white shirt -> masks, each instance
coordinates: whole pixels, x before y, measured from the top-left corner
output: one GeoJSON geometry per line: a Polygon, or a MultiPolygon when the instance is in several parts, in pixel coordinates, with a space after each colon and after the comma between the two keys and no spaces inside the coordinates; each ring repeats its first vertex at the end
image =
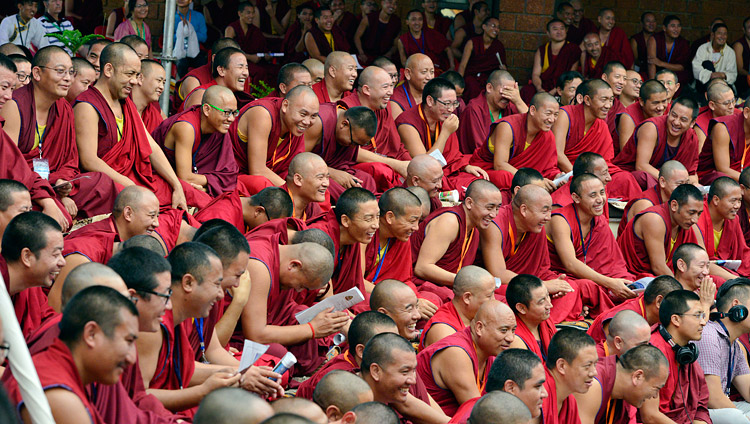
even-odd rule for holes
{"type": "Polygon", "coordinates": [[[702,63],[706,61],[714,62],[715,72],[721,72],[725,73],[727,83],[731,85],[736,81],[737,75],[737,65],[734,51],[727,43],[720,52],[715,52],[710,41],[700,46],[695,56],[692,61],[692,65],[694,77],[705,85],[709,80],[712,72],[703,68],[702,63]]]}
{"type": "Polygon", "coordinates": [[[10,42],[17,45],[21,45],[30,49],[43,47],[45,32],[41,24],[35,17],[23,26],[22,19],[16,14],[4,18],[0,24],[0,45],[10,42]]]}

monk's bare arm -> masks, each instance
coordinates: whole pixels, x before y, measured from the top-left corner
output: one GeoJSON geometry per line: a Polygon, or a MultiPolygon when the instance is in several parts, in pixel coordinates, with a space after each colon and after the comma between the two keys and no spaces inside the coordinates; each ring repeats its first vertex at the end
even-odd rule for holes
{"type": "Polygon", "coordinates": [[[655,77],[657,64],[662,63],[657,57],[656,48],[657,48],[655,39],[651,36],[647,41],[647,53],[648,71],[649,79],[654,79],[655,77]]]}
{"type": "Polygon", "coordinates": [[[195,136],[193,126],[187,122],[177,122],[171,128],[167,137],[167,143],[171,137],[174,143],[175,167],[177,177],[189,183],[205,187],[208,183],[207,179],[204,175],[193,173],[194,168],[192,155],[195,136]]]}
{"type": "Polygon", "coordinates": [[[6,103],[0,110],[0,117],[4,118],[5,122],[2,128],[10,137],[17,146],[19,141],[21,120],[20,114],[17,103],[14,99],[12,99],[6,103]]]}
{"type": "Polygon", "coordinates": [[[578,405],[579,416],[582,424],[595,424],[596,416],[602,404],[602,394],[601,385],[598,380],[594,379],[591,386],[586,393],[574,393],[575,398],[578,405]]]}
{"type": "Polygon", "coordinates": [[[511,147],[513,143],[513,132],[510,124],[501,121],[495,128],[490,137],[494,146],[493,163],[493,169],[498,170],[506,171],[514,175],[518,169],[509,164],[511,147]]]}
{"type": "MultiPolygon", "coordinates": [[[[199,80],[195,77],[189,75],[183,82],[180,86],[179,90],[180,98],[184,101],[186,96],[191,92],[200,85],[199,80]]],[[[231,29],[231,27],[227,27],[227,30],[231,29]]],[[[234,37],[229,37],[232,38],[234,37]]]]}
{"type": "Polygon", "coordinates": [[[534,60],[532,70],[531,78],[533,86],[535,87],[537,92],[545,91],[543,89],[541,77],[542,69],[541,59],[541,55],[538,49],[537,49],[534,55],[534,60]]]}
{"type": "Polygon", "coordinates": [[[649,174],[658,180],[659,176],[659,171],[650,164],[650,160],[656,147],[658,136],[656,127],[653,123],[647,122],[637,130],[637,136],[638,142],[636,148],[636,159],[635,166],[636,170],[643,171],[649,174]]]}
{"type": "MultiPolygon", "coordinates": [[[[446,54],[448,58],[449,67],[446,71],[451,70],[455,70],[455,60],[456,56],[453,51],[451,46],[448,46],[444,51],[446,54]]],[[[406,62],[401,62],[404,63],[406,62]]]]}
{"type": "Polygon", "coordinates": [[[270,169],[266,166],[268,145],[268,138],[272,129],[272,125],[270,113],[264,107],[251,107],[244,115],[240,127],[247,136],[248,168],[250,175],[256,175],[265,177],[271,181],[275,186],[279,186],[283,185],[285,181],[270,169]]]}
{"type": "Polygon", "coordinates": [[[742,78],[747,77],[748,71],[744,67],[743,52],[744,48],[741,42],[736,42],[733,46],[735,53],[736,62],[737,66],[738,78],[742,78]]]}
{"type": "Polygon", "coordinates": [[[729,147],[731,142],[728,130],[725,125],[714,125],[711,133],[713,157],[716,171],[723,173],[737,181],[739,181],[740,173],[731,168],[730,149],[729,147]]]}
{"type": "Polygon", "coordinates": [[[74,113],[76,136],[76,142],[78,150],[80,166],[81,170],[104,173],[117,183],[123,186],[135,185],[133,181],[112,169],[109,165],[97,156],[98,144],[98,128],[99,116],[95,109],[88,103],[80,102],[73,107],[74,113]]]}
{"type": "Polygon", "coordinates": [[[464,29],[459,28],[455,32],[454,39],[451,44],[450,48],[456,58],[462,59],[465,52],[465,50],[461,50],[461,46],[466,37],[466,33],[464,29]]]}
{"type": "Polygon", "coordinates": [[[694,131],[698,140],[698,151],[701,152],[706,139],[706,135],[702,129],[701,129],[696,125],[694,125],[693,128],[694,131]]]}
{"type": "Polygon", "coordinates": [[[240,278],[239,286],[231,290],[232,300],[224,312],[223,316],[216,324],[214,328],[214,332],[217,336],[220,347],[226,346],[229,342],[239,321],[240,317],[249,297],[251,283],[249,274],[246,270],[240,278]]]}
{"type": "Polygon", "coordinates": [[[236,368],[239,367],[239,362],[233,355],[223,348],[218,339],[217,333],[214,331],[206,347],[205,355],[207,360],[212,364],[223,365],[236,368]]]}
{"type": "Polygon", "coordinates": [[[415,424],[443,424],[449,422],[450,418],[442,412],[439,407],[435,408],[409,393],[405,403],[396,403],[392,405],[395,410],[415,424]]]}
{"type": "Polygon", "coordinates": [[[667,266],[664,242],[664,237],[671,237],[671,235],[666,233],[667,229],[664,225],[664,221],[656,213],[647,213],[640,217],[635,223],[634,228],[637,236],[641,238],[644,242],[652,271],[654,275],[674,275],[671,269],[667,266]]]}
{"type": "Polygon", "coordinates": [[[627,114],[623,113],[624,114],[619,115],[619,120],[617,124],[617,130],[621,152],[625,146],[629,141],[635,129],[635,123],[633,119],[627,114]]]}
{"type": "Polygon", "coordinates": [[[318,116],[310,127],[304,132],[305,148],[305,152],[312,152],[316,146],[322,142],[323,133],[323,129],[322,122],[321,118],[318,116]]]}
{"type": "Polygon", "coordinates": [[[557,163],[560,170],[564,173],[572,171],[572,165],[565,154],[565,150],[567,141],[567,137],[570,125],[568,114],[561,111],[558,118],[552,126],[552,131],[555,137],[556,150],[557,154],[557,163]]]}
{"type": "Polygon", "coordinates": [[[310,57],[321,61],[325,63],[326,57],[321,54],[315,41],[311,33],[307,32],[304,36],[304,43],[305,47],[310,57]]]}
{"type": "Polygon", "coordinates": [[[674,421],[662,413],[659,409],[659,403],[660,399],[658,396],[654,398],[645,400],[643,404],[639,410],[643,424],[674,424],[674,421]]]}
{"type": "Polygon", "coordinates": [[[427,347],[434,343],[435,343],[452,334],[455,334],[456,332],[453,328],[446,324],[438,323],[434,323],[430,328],[425,338],[424,346],[427,347]]]}
{"type": "Polygon", "coordinates": [[[646,209],[654,205],[650,200],[646,199],[640,199],[633,204],[627,214],[628,221],[632,220],[634,216],[646,209]]]}
{"type": "Polygon", "coordinates": [[[361,21],[355,33],[354,38],[354,44],[359,56],[362,58],[366,57],[366,54],[363,48],[362,43],[362,37],[369,26],[369,22],[367,17],[365,16],[361,21]]]}
{"type": "Polygon", "coordinates": [[[399,56],[400,59],[402,64],[406,63],[407,56],[404,48],[403,43],[400,39],[401,38],[397,38],[396,41],[396,46],[398,50],[399,56]]]}
{"type": "Polygon", "coordinates": [[[507,284],[517,274],[507,269],[506,263],[503,255],[502,246],[502,240],[503,236],[499,228],[493,222],[485,229],[480,229],[480,241],[484,262],[487,270],[495,277],[500,278],[503,284],[507,284]]]}
{"type": "Polygon", "coordinates": [[[465,73],[467,66],[472,54],[473,48],[473,41],[469,40],[466,44],[463,51],[458,71],[461,75],[465,77],[465,73]]]}
{"type": "MultiPolygon", "coordinates": [[[[56,424],[81,424],[92,423],[90,415],[80,398],[76,394],[69,390],[61,388],[54,388],[43,391],[46,397],[56,424]]],[[[21,408],[21,414],[25,422],[31,423],[32,421],[25,404],[21,408]]]]}
{"type": "Polygon", "coordinates": [[[48,305],[57,312],[62,312],[61,299],[62,287],[67,276],[74,268],[84,263],[91,262],[85,256],[77,253],[73,253],[65,256],[66,265],[61,269],[48,293],[48,305]]]}
{"type": "Polygon", "coordinates": [[[400,114],[404,112],[404,110],[398,103],[394,102],[389,102],[388,108],[389,106],[391,113],[391,114],[394,120],[397,119],[400,114]]]}
{"type": "Polygon", "coordinates": [[[205,89],[200,89],[188,94],[188,96],[185,100],[184,104],[183,109],[186,110],[193,106],[201,104],[203,95],[205,93],[205,89]]]}
{"type": "Polygon", "coordinates": [[[425,238],[421,246],[416,264],[415,263],[414,274],[423,279],[441,285],[451,287],[455,278],[455,274],[439,267],[437,263],[446,253],[452,241],[458,237],[459,231],[459,223],[455,214],[449,213],[445,213],[440,216],[435,218],[429,223],[425,229],[425,238]]]}
{"type": "MultiPolygon", "coordinates": [[[[439,387],[447,387],[453,394],[459,404],[482,395],[479,390],[476,384],[477,378],[474,374],[472,361],[461,347],[449,347],[431,357],[433,378],[439,387]]],[[[485,373],[490,371],[486,368],[485,373]]]]}
{"type": "MultiPolygon", "coordinates": [[[[406,124],[398,125],[398,132],[403,143],[410,155],[414,158],[416,155],[428,153],[427,152],[422,140],[417,130],[412,125],[406,124]]],[[[435,150],[437,142],[430,151],[430,152],[435,150]]],[[[442,131],[440,135],[442,136],[442,131]]]]}
{"type": "Polygon", "coordinates": [[[550,230],[549,234],[554,242],[554,247],[564,267],[570,274],[580,278],[589,279],[610,290],[619,297],[626,298],[636,297],[634,293],[625,286],[631,282],[623,279],[612,278],[599,273],[578,259],[576,255],[576,249],[571,240],[571,228],[565,219],[559,215],[553,215],[549,225],[550,230]]]}
{"type": "Polygon", "coordinates": [[[173,201],[172,207],[175,208],[187,209],[184,191],[181,183],[172,167],[161,148],[153,139],[146,129],[144,124],[144,130],[147,136],[152,151],[149,157],[153,170],[158,174],[172,187],[173,193],[172,199],[173,201]]]}
{"type": "Polygon", "coordinates": [[[406,177],[406,172],[409,162],[383,156],[377,154],[361,148],[358,150],[357,163],[363,163],[374,162],[386,164],[403,177],[406,177]]]}

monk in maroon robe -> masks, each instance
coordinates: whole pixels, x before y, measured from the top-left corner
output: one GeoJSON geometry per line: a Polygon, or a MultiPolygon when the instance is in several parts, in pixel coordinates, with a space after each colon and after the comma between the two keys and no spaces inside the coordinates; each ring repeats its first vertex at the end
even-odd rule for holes
{"type": "Polygon", "coordinates": [[[735,98],[734,91],[721,80],[717,80],[718,82],[709,85],[706,92],[706,96],[708,100],[708,105],[700,108],[700,109],[693,128],[696,134],[700,148],[702,148],[703,144],[708,136],[708,128],[711,120],[718,117],[742,113],[742,108],[735,108],[735,101],[730,101],[735,98]]]}
{"type": "Polygon", "coordinates": [[[458,70],[464,77],[466,83],[465,94],[467,98],[473,98],[482,92],[482,88],[486,85],[487,79],[490,73],[497,69],[505,69],[508,65],[505,49],[503,44],[498,38],[500,22],[496,19],[489,19],[484,22],[482,26],[483,31],[482,35],[476,36],[468,40],[464,46],[460,64],[458,70]]]}
{"type": "Polygon", "coordinates": [[[716,118],[710,121],[708,129],[708,137],[704,143],[703,148],[699,156],[698,173],[701,184],[709,184],[718,177],[725,175],[738,180],[741,171],[745,168],[748,136],[750,132],[750,107],[746,106],[741,114],[735,114],[716,118]]]}
{"type": "Polygon", "coordinates": [[[557,15],[559,19],[564,19],[567,27],[567,40],[577,46],[582,42],[585,35],[593,32],[597,32],[597,26],[592,20],[585,17],[583,8],[580,2],[572,1],[573,16],[569,21],[563,16],[557,15]]]}
{"type": "Polygon", "coordinates": [[[557,330],[555,326],[550,319],[550,311],[553,307],[549,299],[549,292],[540,279],[530,275],[520,275],[513,278],[507,286],[508,288],[506,300],[515,315],[517,324],[516,337],[510,348],[524,349],[533,352],[541,361],[546,361],[549,344],[557,330]],[[542,313],[532,313],[529,309],[534,304],[543,305],[542,313]],[[528,300],[527,302],[522,301],[524,295],[528,300]]]}
{"type": "Polygon", "coordinates": [[[620,56],[615,52],[606,46],[602,46],[601,41],[598,34],[594,33],[589,33],[584,39],[584,50],[581,56],[580,66],[582,75],[588,79],[602,78],[601,77],[605,65],[612,61],[617,61],[621,60],[620,56]]]}
{"type": "MultiPolygon", "coordinates": [[[[86,218],[110,212],[117,189],[109,177],[99,172],[81,173],[79,169],[72,110],[62,93],[50,90],[49,86],[55,83],[51,72],[41,71],[39,79],[13,92],[13,100],[2,108],[2,114],[6,119],[4,129],[14,140],[23,154],[30,169],[35,170],[35,161],[46,160],[48,172],[45,178],[57,187],[56,193],[72,217],[86,218]],[[37,114],[47,117],[43,125],[37,122],[37,114]],[[37,98],[40,104],[37,109],[37,98]]],[[[62,49],[52,48],[42,52],[38,65],[44,67],[69,67],[70,58],[62,49]]]]}
{"type": "Polygon", "coordinates": [[[470,100],[460,113],[460,122],[457,134],[459,141],[460,151],[465,154],[473,154],[476,149],[481,147],[491,134],[489,131],[490,125],[505,117],[515,114],[528,112],[528,107],[521,98],[517,83],[509,72],[501,70],[497,70],[492,72],[488,78],[485,90],[482,94],[470,100]]]}
{"type": "Polygon", "coordinates": [[[604,119],[607,113],[609,104],[608,99],[613,98],[612,90],[607,83],[599,79],[588,81],[583,104],[566,106],[562,108],[563,113],[556,121],[552,130],[556,138],[558,166],[563,173],[572,171],[572,164],[579,155],[585,152],[593,152],[602,156],[608,164],[612,180],[608,185],[607,191],[609,196],[623,199],[627,201],[639,194],[641,190],[631,174],[623,171],[612,163],[614,156],[609,130],[604,119]]]}
{"type": "Polygon", "coordinates": [[[663,30],[655,33],[647,40],[647,56],[656,58],[657,59],[649,62],[648,69],[649,78],[655,78],[656,73],[660,70],[664,69],[668,69],[676,74],[679,83],[683,84],[687,84],[691,82],[693,78],[691,65],[692,57],[690,53],[690,44],[686,39],[681,36],[681,29],[680,18],[675,15],[670,15],[665,18],[663,30]]]}
{"type": "Polygon", "coordinates": [[[327,103],[336,103],[348,94],[353,88],[353,84],[357,77],[357,68],[355,60],[349,53],[340,51],[332,51],[325,60],[329,64],[324,69],[324,76],[322,80],[312,85],[312,88],[318,98],[320,104],[327,103]]]}
{"type": "MultiPolygon", "coordinates": [[[[571,177],[561,186],[551,194],[553,205],[557,207],[563,207],[574,203],[571,191],[571,180],[585,173],[592,174],[598,178],[604,186],[606,195],[607,186],[613,180],[609,172],[609,166],[602,156],[596,153],[590,152],[582,152],[575,160],[571,177]]],[[[609,207],[604,207],[603,216],[609,221],[609,207]]]]}
{"type": "Polygon", "coordinates": [[[151,133],[164,121],[164,119],[158,102],[150,102],[146,107],[141,113],[141,117],[148,132],[151,133]]]}
{"type": "Polygon", "coordinates": [[[255,99],[250,93],[249,81],[249,75],[246,66],[251,64],[246,57],[242,50],[232,47],[228,47],[215,54],[212,60],[212,74],[213,78],[209,81],[195,88],[186,96],[185,100],[177,111],[181,112],[193,106],[203,103],[202,98],[206,90],[213,85],[218,85],[223,86],[231,90],[234,94],[237,104],[237,108],[242,108],[255,99]]]}
{"type": "MultiPolygon", "coordinates": [[[[264,35],[263,31],[252,23],[255,13],[261,13],[259,5],[254,6],[251,4],[244,8],[246,10],[238,12],[240,19],[229,24],[224,30],[224,36],[236,40],[240,50],[245,53],[248,65],[248,73],[253,82],[257,83],[261,79],[267,78],[268,74],[269,68],[263,58],[259,57],[256,53],[266,53],[270,50],[268,40],[264,35]]],[[[259,21],[270,26],[270,19],[267,21],[259,21]]]]}
{"type": "Polygon", "coordinates": [[[422,53],[416,53],[405,59],[404,77],[404,81],[394,87],[393,94],[390,98],[389,107],[394,120],[398,118],[402,113],[416,106],[421,104],[424,96],[423,91],[427,83],[433,79],[435,75],[435,70],[433,62],[430,57],[422,53]]]}
{"type": "Polygon", "coordinates": [[[164,154],[147,132],[133,103],[127,96],[137,82],[137,74],[140,70],[140,61],[130,46],[116,43],[106,47],[109,53],[103,55],[105,59],[111,58],[112,62],[102,64],[102,69],[107,66],[108,72],[103,72],[96,84],[80,95],[74,107],[76,126],[76,141],[79,151],[81,168],[105,173],[119,185],[126,186],[136,184],[155,192],[161,207],[180,207],[184,209],[189,205],[201,207],[210,201],[210,197],[177,178],[164,154]],[[116,84],[112,82],[115,75],[126,71],[132,78],[116,84]]]}
{"type": "Polygon", "coordinates": [[[292,217],[297,218],[308,224],[325,219],[324,215],[331,209],[330,202],[327,198],[328,178],[326,163],[316,154],[308,152],[301,152],[291,161],[288,170],[287,181],[281,188],[288,193],[293,203],[293,210],[292,217]]]}
{"type": "Polygon", "coordinates": [[[283,185],[289,164],[293,157],[304,150],[304,132],[312,125],[319,108],[318,100],[310,88],[305,86],[298,86],[289,91],[285,99],[275,98],[257,100],[244,107],[229,129],[235,158],[241,175],[238,179],[252,195],[266,187],[283,185]]]}
{"type": "Polygon", "coordinates": [[[672,193],[669,203],[651,207],[642,212],[630,220],[617,241],[625,259],[629,271],[638,277],[654,275],[674,275],[671,266],[672,255],[679,245],[690,242],[700,244],[700,233],[695,225],[703,209],[703,200],[699,190],[690,184],[683,184],[675,189],[672,193]]]}
{"type": "Polygon", "coordinates": [[[667,90],[662,84],[657,81],[646,81],[641,87],[638,101],[625,108],[623,112],[617,115],[615,119],[619,149],[615,149],[618,153],[623,150],[630,141],[634,132],[638,125],[647,119],[663,115],[668,107],[667,90]]]}
{"type": "Polygon", "coordinates": [[[581,51],[577,43],[566,41],[566,24],[558,19],[551,19],[546,26],[549,41],[541,45],[535,53],[530,82],[521,89],[521,96],[525,103],[529,103],[534,94],[543,91],[554,92],[559,77],[565,72],[571,70],[580,59],[581,51]]]}
{"type": "Polygon", "coordinates": [[[633,52],[627,35],[622,28],[615,26],[615,14],[613,10],[609,8],[600,10],[598,18],[599,28],[597,32],[602,41],[600,45],[612,51],[625,66],[626,69],[632,69],[634,61],[633,52]]]}
{"type": "Polygon", "coordinates": [[[334,50],[345,51],[349,51],[350,47],[349,43],[344,32],[339,26],[335,25],[332,11],[326,7],[321,7],[314,10],[314,24],[305,36],[305,46],[308,53],[309,57],[317,59],[324,63],[328,55],[334,50]]]}
{"type": "Polygon", "coordinates": [[[178,96],[175,96],[176,100],[172,108],[175,111],[181,106],[187,95],[197,87],[206,84],[212,80],[211,67],[211,62],[193,69],[176,82],[175,86],[177,87],[178,96]]]}
{"type": "Polygon", "coordinates": [[[528,113],[511,115],[490,126],[490,136],[472,156],[470,163],[478,166],[487,171],[490,180],[498,187],[502,189],[510,187],[513,176],[518,168],[527,167],[535,169],[541,173],[545,179],[545,186],[550,193],[558,187],[551,181],[560,174],[554,148],[554,135],[550,130],[555,120],[555,113],[560,109],[557,101],[551,96],[545,93],[541,93],[534,96],[528,113]]]}
{"type": "Polygon", "coordinates": [[[159,99],[164,90],[166,72],[160,63],[146,58],[142,63],[141,72],[141,84],[134,86],[131,93],[131,97],[139,113],[148,133],[152,133],[155,128],[163,121],[165,117],[162,113],[160,108],[159,99]]]}
{"type": "Polygon", "coordinates": [[[435,66],[437,75],[454,67],[453,61],[453,51],[450,49],[451,43],[446,37],[446,32],[430,28],[425,24],[423,13],[413,9],[406,18],[408,30],[397,39],[396,43],[399,53],[401,59],[401,63],[405,65],[407,58],[414,54],[420,53],[428,56],[435,66]]]}
{"type": "Polygon", "coordinates": [[[237,183],[238,167],[235,161],[231,146],[231,141],[228,131],[232,122],[231,111],[236,111],[236,102],[231,92],[223,87],[215,86],[206,91],[204,103],[172,116],[159,126],[153,133],[154,140],[162,149],[179,177],[199,187],[213,197],[218,196],[223,193],[235,191],[237,183]],[[213,107],[221,108],[230,114],[218,110],[213,107]]]}
{"type": "Polygon", "coordinates": [[[373,60],[379,56],[391,56],[395,48],[395,41],[398,37],[401,31],[401,20],[396,13],[396,7],[395,3],[383,4],[382,9],[371,12],[361,20],[354,36],[354,46],[358,54],[359,62],[364,65],[370,65],[373,60]]]}

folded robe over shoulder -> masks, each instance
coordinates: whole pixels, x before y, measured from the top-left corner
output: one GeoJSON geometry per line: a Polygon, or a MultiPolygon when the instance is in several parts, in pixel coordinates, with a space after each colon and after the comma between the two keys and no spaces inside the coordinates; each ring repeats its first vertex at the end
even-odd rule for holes
{"type": "MultiPolygon", "coordinates": [[[[312,85],[312,88],[315,93],[318,99],[321,106],[322,107],[324,103],[331,103],[331,101],[326,84],[324,79],[312,85]]],[[[342,94],[342,97],[344,97],[351,92],[347,91],[342,94]]]]}
{"type": "Polygon", "coordinates": [[[620,61],[621,59],[618,53],[606,46],[603,45],[600,56],[595,62],[593,59],[588,53],[584,51],[584,68],[582,73],[586,79],[601,78],[604,66],[611,61],[620,61]]]}
{"type": "Polygon", "coordinates": [[[742,263],[736,272],[728,271],[743,276],[750,276],[750,249],[744,241],[744,237],[738,216],[730,220],[725,219],[719,243],[716,246],[712,220],[708,202],[705,200],[703,212],[700,216],[697,225],[702,234],[707,254],[711,260],[723,259],[726,260],[741,260],[742,263]]]}
{"type": "MultiPolygon", "coordinates": [[[[153,170],[149,156],[152,152],[148,136],[133,102],[128,98],[121,103],[123,114],[123,126],[121,139],[118,140],[118,129],[116,119],[109,105],[97,88],[92,86],[77,97],[76,104],[80,102],[89,103],[97,112],[99,116],[98,125],[98,141],[97,156],[115,171],[132,180],[135,184],[151,190],[157,197],[161,207],[171,207],[173,190],[164,178],[153,170]]],[[[188,206],[204,207],[209,201],[211,197],[180,180],[188,206]]]]}
{"type": "MultiPolygon", "coordinates": [[[[32,333],[48,320],[52,319],[56,314],[48,304],[47,297],[41,287],[31,287],[25,289],[20,292],[15,294],[10,297],[14,307],[15,314],[24,338],[28,339],[32,333]]],[[[10,278],[7,264],[4,257],[0,256],[0,272],[5,282],[6,288],[10,294],[10,278]]]]}
{"type": "Polygon", "coordinates": [[[331,29],[331,36],[333,40],[333,45],[329,44],[327,37],[319,27],[315,24],[313,24],[309,31],[319,51],[320,55],[327,56],[334,50],[344,51],[348,51],[350,47],[344,32],[338,25],[333,25],[331,29]]]}
{"type": "Polygon", "coordinates": [[[419,349],[421,350],[425,348],[425,343],[427,335],[432,326],[436,324],[442,324],[447,325],[457,332],[463,330],[466,326],[461,318],[452,301],[443,304],[427,322],[424,327],[421,335],[419,349]]]}
{"type": "Polygon", "coordinates": [[[547,349],[552,338],[557,330],[555,326],[549,318],[539,323],[538,330],[540,338],[538,341],[522,319],[516,314],[516,319],[517,325],[516,334],[526,346],[528,350],[534,353],[544,362],[546,362],[547,354],[547,349]]]}
{"type": "Polygon", "coordinates": [[[48,161],[50,172],[48,180],[53,184],[60,179],[68,181],[81,176],[85,177],[72,182],[73,187],[69,195],[78,208],[78,217],[90,217],[111,212],[118,191],[111,178],[100,172],[81,173],[79,167],[78,151],[76,143],[73,113],[70,105],[66,99],[61,98],[54,102],[50,108],[41,141],[42,151],[35,145],[35,138],[38,130],[36,116],[35,99],[33,93],[33,84],[29,84],[13,92],[13,98],[17,105],[21,121],[18,142],[19,149],[23,154],[29,167],[33,171],[33,160],[42,157],[48,161]]]}
{"type": "Polygon", "coordinates": [[[164,120],[164,119],[161,113],[159,102],[155,101],[149,103],[141,114],[142,119],[147,131],[151,134],[164,120]]]}
{"type": "Polygon", "coordinates": [[[413,273],[411,254],[411,244],[407,241],[401,241],[394,237],[388,239],[384,248],[380,247],[380,232],[377,231],[372,240],[365,248],[365,264],[364,271],[366,279],[374,284],[387,279],[394,279],[408,284],[417,292],[416,286],[412,283],[413,273]]]}
{"type": "Polygon", "coordinates": [[[602,358],[596,363],[597,375],[595,378],[599,381],[601,388],[601,395],[602,401],[594,422],[598,423],[625,424],[629,424],[631,416],[635,417],[636,411],[635,407],[627,403],[622,399],[613,399],[612,394],[616,378],[617,370],[617,358],[614,354],[607,357],[602,358]]]}
{"type": "MultiPolygon", "coordinates": [[[[634,62],[634,58],[631,46],[627,35],[622,28],[615,26],[611,30],[606,43],[603,47],[612,51],[613,55],[611,59],[604,61],[604,64],[613,60],[618,60],[622,62],[626,69],[631,69],[634,62]]],[[[601,78],[601,73],[592,77],[593,78],[601,78]]]]}
{"type": "Polygon", "coordinates": [[[487,102],[486,93],[483,92],[478,96],[470,100],[460,115],[460,122],[457,134],[459,141],[459,148],[461,153],[472,155],[476,149],[480,148],[490,135],[490,126],[502,118],[519,113],[518,109],[513,103],[509,103],[504,110],[500,110],[497,116],[492,116],[487,102]]]}
{"type": "Polygon", "coordinates": [[[169,208],[160,212],[159,217],[159,221],[160,225],[154,231],[153,235],[161,239],[165,246],[169,253],[177,244],[183,222],[185,222],[190,226],[196,228],[200,227],[200,223],[190,214],[185,210],[169,208]]]}
{"type": "MultiPolygon", "coordinates": [[[[609,226],[607,218],[603,215],[597,216],[592,220],[591,227],[584,242],[582,239],[581,224],[574,204],[570,204],[554,211],[552,215],[558,215],[565,219],[571,229],[571,240],[575,249],[576,258],[584,263],[592,269],[606,276],[613,278],[623,278],[633,281],[635,277],[627,269],[625,261],[609,226]]],[[[548,243],[552,271],[574,275],[563,266],[562,262],[553,243],[548,243]]]]}
{"type": "Polygon", "coordinates": [[[637,236],[635,232],[634,226],[638,219],[646,214],[650,213],[658,215],[664,224],[665,234],[663,242],[666,264],[671,268],[672,256],[677,247],[685,243],[697,243],[697,238],[692,228],[686,230],[681,228],[678,231],[677,237],[673,245],[670,241],[672,222],[669,207],[669,203],[666,203],[648,208],[637,215],[628,223],[623,232],[617,239],[618,244],[622,252],[629,271],[634,274],[639,278],[654,275],[644,240],[637,236]]]}
{"type": "Polygon", "coordinates": [[[726,175],[716,170],[714,159],[714,155],[712,147],[713,143],[711,136],[711,132],[716,125],[725,125],[730,137],[729,150],[729,160],[731,169],[740,172],[744,169],[747,159],[745,158],[746,144],[746,137],[744,129],[744,117],[741,113],[732,115],[720,117],[711,120],[708,127],[707,137],[703,145],[698,161],[698,173],[701,184],[708,185],[721,176],[726,175]]]}
{"type": "Polygon", "coordinates": [[[114,243],[121,241],[115,225],[114,220],[111,216],[109,218],[87,225],[71,233],[65,237],[63,256],[67,256],[74,253],[82,255],[92,262],[106,264],[113,255],[114,243]]]}
{"type": "Polygon", "coordinates": [[[215,197],[223,193],[232,191],[236,188],[239,169],[233,155],[231,139],[228,133],[222,134],[218,131],[210,134],[203,135],[201,131],[201,122],[202,110],[200,105],[196,105],[187,110],[170,117],[158,126],[152,133],[155,142],[160,146],[174,168],[175,166],[175,150],[165,146],[168,133],[177,122],[186,122],[192,126],[194,134],[192,148],[192,172],[205,176],[207,181],[206,190],[210,196],[215,197]]]}
{"type": "Polygon", "coordinates": [[[581,422],[578,411],[577,403],[575,398],[572,394],[562,401],[562,405],[558,410],[558,403],[555,379],[549,371],[545,368],[546,376],[544,386],[549,396],[544,399],[542,407],[542,419],[544,424],[580,424],[581,422]]]}
{"type": "Polygon", "coordinates": [[[225,193],[216,197],[207,205],[196,213],[194,216],[197,221],[203,223],[214,218],[222,219],[231,224],[243,234],[247,231],[243,215],[242,200],[237,190],[225,193]]]}
{"type": "MultiPolygon", "coordinates": [[[[552,179],[560,172],[557,166],[555,139],[551,131],[539,131],[530,143],[526,145],[528,113],[512,115],[492,124],[489,131],[490,137],[498,125],[509,125],[513,135],[513,141],[509,155],[509,164],[516,168],[529,167],[537,170],[546,178],[552,179]]],[[[491,181],[501,189],[510,187],[512,180],[512,176],[509,172],[494,170],[494,155],[495,147],[490,138],[486,138],[481,147],[475,151],[471,158],[470,163],[487,171],[491,181]]]]}
{"type": "Polygon", "coordinates": [[[654,205],[658,205],[663,203],[661,196],[660,187],[657,185],[643,191],[639,197],[632,199],[627,203],[622,215],[618,228],[617,236],[619,237],[624,230],[628,222],[627,216],[631,207],[638,201],[644,199],[650,201],[652,206],[654,205]]]}

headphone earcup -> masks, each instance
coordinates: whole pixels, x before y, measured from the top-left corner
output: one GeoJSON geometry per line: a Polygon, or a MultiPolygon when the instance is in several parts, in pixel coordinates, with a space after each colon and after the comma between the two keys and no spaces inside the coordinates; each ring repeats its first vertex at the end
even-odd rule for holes
{"type": "Polygon", "coordinates": [[[678,363],[682,365],[688,365],[696,361],[699,354],[699,350],[697,344],[689,343],[685,346],[674,345],[675,356],[678,363]]]}
{"type": "Polygon", "coordinates": [[[747,318],[748,314],[748,308],[743,305],[737,305],[732,307],[727,314],[732,322],[740,322],[747,318]]]}

